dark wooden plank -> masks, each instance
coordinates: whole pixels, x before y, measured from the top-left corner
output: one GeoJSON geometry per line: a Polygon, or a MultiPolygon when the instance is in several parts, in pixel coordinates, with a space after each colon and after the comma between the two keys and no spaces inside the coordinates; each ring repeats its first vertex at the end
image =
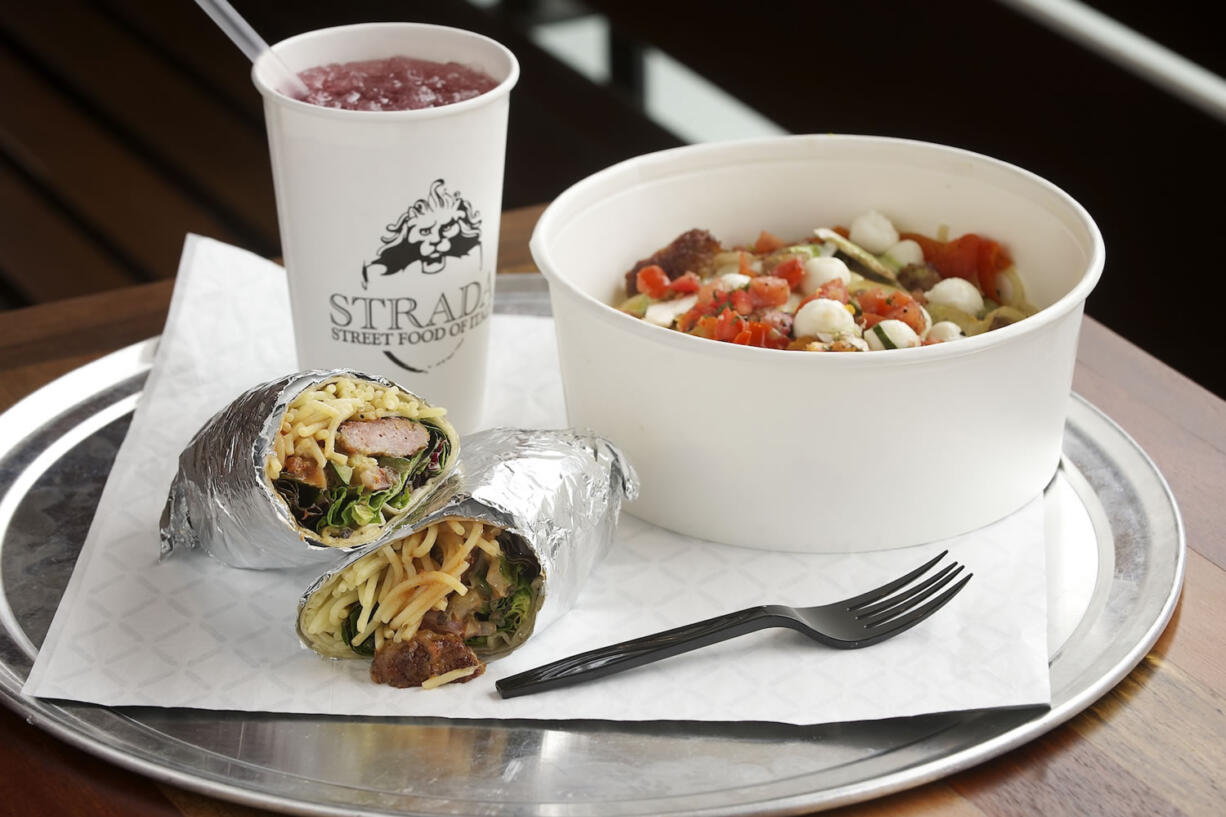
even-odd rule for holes
{"type": "Polygon", "coordinates": [[[76,817],[83,814],[92,817],[182,817],[181,812],[166,799],[151,780],[120,768],[59,741],[0,706],[0,731],[5,739],[0,741],[0,767],[5,771],[0,777],[0,812],[15,817],[76,817]]]}
{"type": "MultiPolygon", "coordinates": [[[[73,104],[109,129],[156,170],[176,183],[209,210],[252,250],[269,255],[278,253],[277,224],[267,143],[263,127],[246,121],[149,49],[143,43],[83,0],[43,0],[36,4],[16,6],[0,3],[0,24],[16,48],[58,86],[73,104]]],[[[248,84],[245,95],[256,96],[257,92],[248,84]]]]}
{"type": "Polygon", "coordinates": [[[5,104],[0,116],[0,150],[75,212],[80,221],[111,242],[113,250],[133,272],[148,280],[174,275],[184,236],[189,230],[235,243],[238,237],[180,189],[157,172],[43,80],[9,50],[0,47],[0,85],[5,91],[5,104]]]}
{"type": "Polygon", "coordinates": [[[9,288],[25,303],[38,303],[81,295],[136,283],[137,279],[100,246],[95,243],[50,202],[7,164],[0,162],[0,202],[4,202],[4,216],[0,221],[0,274],[9,288]]]}
{"type": "Polygon", "coordinates": [[[992,817],[1085,817],[1089,815],[1143,815],[1157,817],[1194,817],[1182,811],[1151,786],[1145,775],[1123,766],[1083,740],[1071,729],[1062,729],[1049,734],[998,759],[959,775],[953,782],[955,789],[984,813],[992,817]]]}
{"type": "Polygon", "coordinates": [[[1214,814],[1226,803],[1226,744],[1221,739],[1226,730],[1226,696],[1186,675],[1179,667],[1151,654],[1121,683],[1071,723],[1081,737],[1129,772],[1148,781],[1149,786],[1180,810],[1191,815],[1214,814]],[[1177,719],[1167,713],[1179,711],[1177,719]]]}
{"type": "Polygon", "coordinates": [[[0,369],[34,365],[41,361],[94,352],[105,353],[159,334],[164,323],[174,282],[166,280],[133,287],[37,305],[11,312],[4,316],[5,329],[0,347],[0,369]]]}
{"type": "Polygon", "coordinates": [[[213,95],[218,103],[229,107],[241,118],[263,131],[263,102],[251,83],[251,63],[210,20],[196,4],[191,2],[167,2],[151,3],[146,0],[96,0],[97,9],[139,41],[139,47],[156,55],[177,68],[182,74],[192,77],[202,89],[213,95]]]}
{"type": "MultiPolygon", "coordinates": [[[[1176,665],[1181,672],[1198,683],[1216,689],[1219,700],[1226,696],[1226,652],[1221,649],[1223,624],[1226,620],[1226,571],[1199,551],[1206,539],[1199,537],[1194,541],[1189,541],[1184,584],[1180,602],[1170,623],[1150,654],[1163,662],[1176,665]]],[[[1209,528],[1223,515],[1214,512],[1221,507],[1220,501],[1216,506],[1195,505],[1184,510],[1185,517],[1197,527],[1209,528]]]]}

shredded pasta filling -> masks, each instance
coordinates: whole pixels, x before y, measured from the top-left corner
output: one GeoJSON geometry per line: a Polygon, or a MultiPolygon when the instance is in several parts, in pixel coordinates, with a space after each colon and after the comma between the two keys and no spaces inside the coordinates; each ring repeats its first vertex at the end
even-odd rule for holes
{"type": "Polygon", "coordinates": [[[264,471],[300,526],[314,533],[326,544],[353,545],[376,538],[390,519],[405,511],[417,497],[445,471],[457,438],[445,418],[445,408],[431,407],[397,387],[340,375],[303,391],[289,403],[270,447],[264,471]]]}
{"type": "Polygon", "coordinates": [[[372,679],[398,686],[434,686],[475,677],[485,668],[480,656],[493,657],[514,648],[530,634],[540,598],[541,577],[539,565],[517,536],[474,520],[445,519],[367,554],[336,574],[309,598],[300,615],[300,629],[316,651],[331,657],[373,657],[372,679]]]}

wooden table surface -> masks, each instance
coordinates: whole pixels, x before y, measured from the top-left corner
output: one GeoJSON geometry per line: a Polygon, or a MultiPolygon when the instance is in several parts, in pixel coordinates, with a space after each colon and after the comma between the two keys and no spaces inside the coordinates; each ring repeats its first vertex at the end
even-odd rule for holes
{"type": "MultiPolygon", "coordinates": [[[[1072,721],[1018,749],[972,769],[913,790],[834,812],[849,815],[1044,815],[1048,817],[1098,815],[1218,815],[1226,802],[1226,662],[1221,644],[1226,611],[1226,506],[1226,403],[1088,318],[1083,326],[1074,389],[1122,425],[1152,457],[1173,488],[1187,528],[1188,556],[1184,592],[1172,621],[1152,651],[1124,681],[1072,721]]],[[[19,715],[0,708],[0,813],[16,815],[123,815],[127,817],[236,817],[266,813],[154,782],[75,749],[26,723],[19,715]]],[[[164,281],[9,312],[0,335],[0,410],[54,378],[112,350],[161,332],[172,284],[164,281]]],[[[504,213],[498,265],[502,273],[531,270],[526,243],[541,208],[532,206],[504,213]]]]}

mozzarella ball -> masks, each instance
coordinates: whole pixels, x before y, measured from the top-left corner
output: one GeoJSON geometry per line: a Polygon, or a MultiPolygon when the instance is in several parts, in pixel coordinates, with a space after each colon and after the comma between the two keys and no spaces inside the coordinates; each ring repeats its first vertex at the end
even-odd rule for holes
{"type": "Polygon", "coordinates": [[[925,336],[926,339],[935,340],[943,342],[954,340],[963,336],[961,329],[956,323],[949,321],[942,321],[934,324],[925,336]]]}
{"type": "Polygon", "coordinates": [[[955,277],[950,277],[939,282],[925,293],[926,300],[930,303],[943,304],[960,310],[971,315],[977,315],[984,307],[984,301],[977,288],[967,280],[955,277]]]}
{"type": "Polygon", "coordinates": [[[752,279],[748,276],[737,272],[728,273],[720,277],[720,280],[728,290],[740,289],[748,286],[752,279]]]}
{"type": "Polygon", "coordinates": [[[650,304],[645,312],[644,319],[649,323],[668,328],[678,316],[690,310],[697,302],[697,295],[691,295],[678,299],[650,304]]]}
{"type": "Polygon", "coordinates": [[[886,250],[882,257],[887,263],[891,262],[900,269],[909,265],[923,263],[924,259],[922,248],[918,243],[910,239],[905,239],[898,242],[886,250]]]}
{"type": "Polygon", "coordinates": [[[820,298],[807,303],[796,313],[793,324],[793,333],[795,337],[826,335],[854,334],[857,328],[853,317],[842,302],[830,299],[820,298]]]}
{"type": "Polygon", "coordinates": [[[897,231],[889,219],[878,211],[871,210],[853,219],[850,228],[850,240],[871,253],[876,255],[884,252],[899,242],[900,237],[897,231]]]}
{"type": "Polygon", "coordinates": [[[802,291],[807,295],[815,292],[824,284],[836,278],[841,279],[845,285],[851,281],[851,272],[845,263],[840,259],[832,257],[816,257],[808,260],[804,265],[805,274],[801,286],[802,291]]]}
{"type": "Polygon", "coordinates": [[[878,351],[894,348],[903,348],[916,347],[920,345],[919,337],[910,326],[902,321],[894,319],[888,319],[880,322],[870,329],[865,331],[864,336],[871,350],[878,351]]]}

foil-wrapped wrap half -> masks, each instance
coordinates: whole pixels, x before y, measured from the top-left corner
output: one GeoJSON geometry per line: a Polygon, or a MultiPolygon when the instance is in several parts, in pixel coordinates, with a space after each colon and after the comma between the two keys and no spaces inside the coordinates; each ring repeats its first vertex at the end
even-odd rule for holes
{"type": "Polygon", "coordinates": [[[299,601],[297,627],[302,642],[325,657],[372,659],[371,680],[399,687],[432,686],[471,679],[483,673],[485,660],[505,655],[571,608],[591,571],[610,549],[623,502],[634,499],[639,488],[635,473],[620,451],[602,437],[578,432],[494,429],[464,437],[464,459],[439,492],[401,522],[392,538],[347,556],[312,584],[299,601]]]}
{"type": "Polygon", "coordinates": [[[183,450],[161,519],[162,557],[181,547],[199,547],[224,564],[245,568],[273,568],[320,564],[389,536],[393,527],[431,495],[454,469],[460,443],[443,410],[383,378],[349,371],[314,371],[294,374],[251,388],[211,418],[183,450]]]}

